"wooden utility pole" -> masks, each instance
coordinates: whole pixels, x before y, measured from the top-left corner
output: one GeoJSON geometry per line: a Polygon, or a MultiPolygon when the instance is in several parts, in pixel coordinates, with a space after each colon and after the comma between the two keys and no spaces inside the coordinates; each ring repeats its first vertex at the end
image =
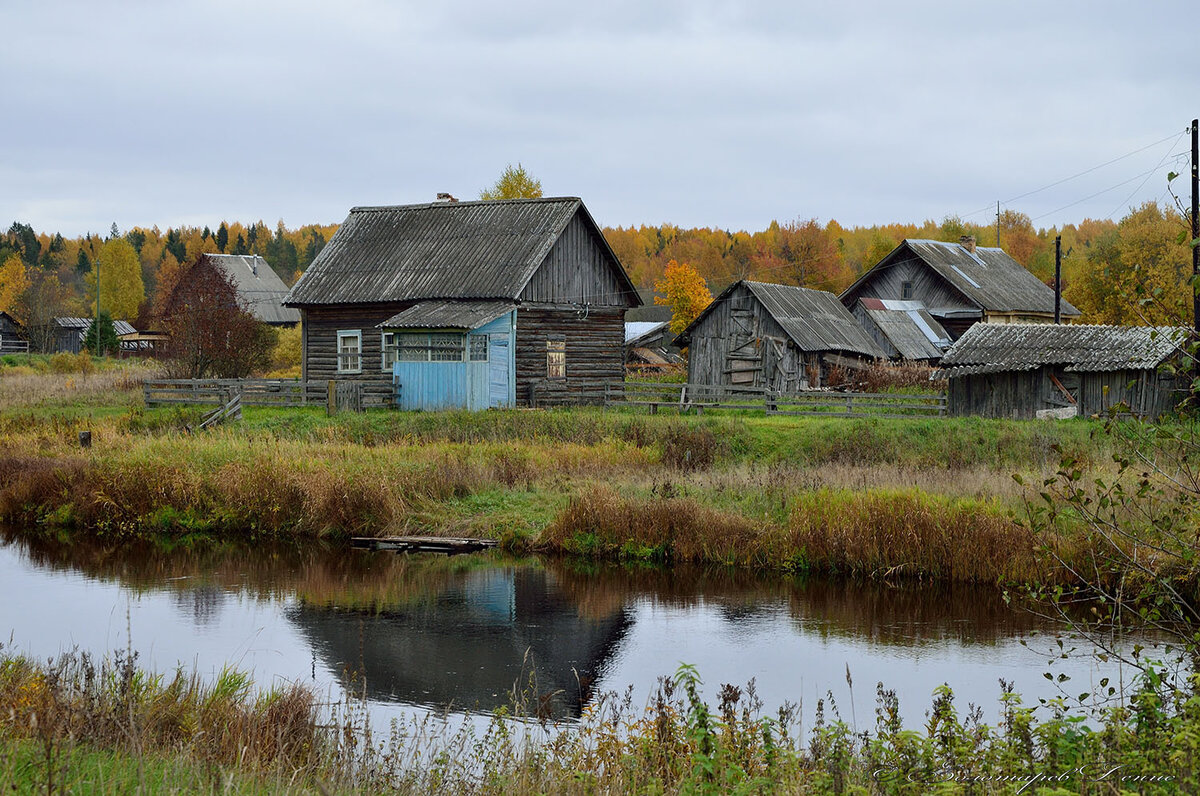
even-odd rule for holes
{"type": "Polygon", "coordinates": [[[1001,248],[1000,235],[1001,213],[1000,208],[1000,200],[997,201],[996,222],[997,237],[996,246],[997,248],[1001,248]]]}
{"type": "Polygon", "coordinates": [[[1056,235],[1055,246],[1055,293],[1054,316],[1054,324],[1061,324],[1061,235],[1056,235]]]}
{"type": "Polygon", "coordinates": [[[99,326],[100,318],[100,293],[101,289],[99,255],[95,258],[96,278],[96,287],[97,291],[96,302],[96,315],[92,331],[94,332],[96,341],[96,356],[101,357],[101,331],[99,326]]]}
{"type": "Polygon", "coordinates": [[[1193,119],[1191,126],[1191,242],[1193,283],[1193,312],[1194,326],[1198,335],[1200,335],[1200,292],[1196,292],[1200,286],[1200,249],[1197,245],[1197,239],[1200,239],[1200,147],[1198,147],[1198,119],[1193,119]]]}

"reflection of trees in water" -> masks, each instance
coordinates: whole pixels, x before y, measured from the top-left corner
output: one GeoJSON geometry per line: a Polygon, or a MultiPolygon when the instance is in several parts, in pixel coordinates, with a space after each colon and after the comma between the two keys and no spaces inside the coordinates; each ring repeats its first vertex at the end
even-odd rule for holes
{"type": "Polygon", "coordinates": [[[190,615],[194,623],[201,626],[213,624],[219,613],[226,594],[220,589],[211,585],[202,585],[197,587],[175,592],[171,598],[174,605],[182,611],[190,615]]]}

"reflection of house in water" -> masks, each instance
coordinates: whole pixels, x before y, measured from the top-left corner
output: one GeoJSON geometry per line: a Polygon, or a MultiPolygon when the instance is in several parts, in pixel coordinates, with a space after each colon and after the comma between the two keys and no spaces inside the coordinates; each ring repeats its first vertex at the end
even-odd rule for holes
{"type": "Polygon", "coordinates": [[[486,711],[511,704],[513,687],[528,688],[531,709],[540,697],[543,711],[555,717],[576,716],[592,694],[592,687],[633,622],[623,607],[604,618],[585,617],[546,570],[529,567],[472,570],[426,602],[390,607],[380,612],[348,611],[302,604],[290,610],[287,616],[313,644],[316,655],[333,671],[365,673],[369,699],[486,711]]]}

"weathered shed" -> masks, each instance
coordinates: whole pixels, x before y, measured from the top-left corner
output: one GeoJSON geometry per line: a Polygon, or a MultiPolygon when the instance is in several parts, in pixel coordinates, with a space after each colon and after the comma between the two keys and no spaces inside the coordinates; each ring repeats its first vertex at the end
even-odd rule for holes
{"type": "MultiPolygon", "coordinates": [[[[53,352],[79,353],[83,347],[83,343],[92,324],[94,319],[87,317],[56,317],[53,322],[53,352]]],[[[114,331],[119,338],[126,335],[134,335],[137,331],[131,324],[123,320],[113,320],[114,331]]]]}
{"type": "MultiPolygon", "coordinates": [[[[840,295],[845,306],[852,307],[862,298],[918,301],[955,339],[974,323],[1052,323],[1054,319],[1055,290],[1043,283],[1000,248],[978,247],[969,235],[957,243],[907,238],[840,295]]],[[[1080,311],[1063,299],[1060,313],[1067,319],[1079,317],[1080,311]]]]}
{"type": "Polygon", "coordinates": [[[669,321],[627,321],[625,325],[625,340],[624,345],[626,369],[632,373],[660,373],[669,371],[683,362],[679,354],[668,350],[668,338],[670,338],[669,321]]]}
{"type": "Polygon", "coordinates": [[[235,289],[240,303],[260,322],[277,327],[290,327],[300,322],[300,312],[294,308],[281,305],[288,292],[288,287],[263,257],[258,255],[210,254],[204,255],[227,276],[235,289]]]}
{"type": "Polygon", "coordinates": [[[920,302],[882,299],[862,298],[854,306],[852,312],[860,324],[890,359],[933,363],[939,360],[952,343],[949,335],[920,302]]]}
{"type": "MultiPolygon", "coordinates": [[[[538,402],[570,402],[602,399],[604,382],[623,377],[624,310],[642,303],[628,277],[580,198],[567,197],[355,208],[283,302],[300,310],[303,320],[303,367],[305,379],[376,379],[401,365],[400,395],[423,395],[420,406],[473,406],[481,384],[474,375],[472,355],[482,356],[479,338],[486,336],[489,380],[508,379],[507,401],[496,406],[525,401],[536,393],[538,402]],[[428,363],[409,370],[408,361],[428,363]],[[433,367],[454,361],[456,367],[433,367]]],[[[498,384],[488,386],[489,397],[505,392],[498,384]]]]}
{"type": "Polygon", "coordinates": [[[832,367],[855,368],[886,355],[832,293],[799,287],[746,281],[730,284],[678,337],[675,344],[688,347],[688,383],[764,387],[784,393],[823,385],[832,367]]]}
{"type": "Polygon", "coordinates": [[[29,348],[29,344],[26,338],[23,326],[14,318],[6,312],[0,310],[0,353],[9,353],[26,352],[29,348]]]}
{"type": "Polygon", "coordinates": [[[951,414],[1014,418],[1087,416],[1103,413],[1123,403],[1135,415],[1154,418],[1175,407],[1187,391],[1187,375],[1165,365],[1177,364],[1190,331],[1179,327],[1132,327],[1028,324],[998,325],[978,324],[967,331],[942,358],[940,376],[949,380],[948,407],[951,414]]]}

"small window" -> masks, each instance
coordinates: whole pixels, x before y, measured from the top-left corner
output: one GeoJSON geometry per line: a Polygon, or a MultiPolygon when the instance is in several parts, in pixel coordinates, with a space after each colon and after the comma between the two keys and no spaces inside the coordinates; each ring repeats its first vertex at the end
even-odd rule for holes
{"type": "Polygon", "coordinates": [[[488,338],[486,334],[469,335],[469,360],[473,362],[484,362],[488,361],[488,338]]]}
{"type": "Polygon", "coordinates": [[[429,335],[430,360],[441,362],[462,362],[464,358],[464,335],[453,333],[435,333],[429,335]]]}
{"type": "Polygon", "coordinates": [[[384,371],[390,371],[393,365],[399,358],[400,341],[401,335],[396,332],[383,332],[381,342],[381,369],[384,371]]]}
{"type": "Polygon", "coordinates": [[[910,281],[904,281],[902,284],[902,294],[901,296],[902,300],[909,300],[913,298],[913,283],[910,281]]]}
{"type": "Polygon", "coordinates": [[[566,351],[565,340],[548,340],[546,344],[547,354],[547,377],[551,379],[566,379],[566,351]]]}
{"type": "Polygon", "coordinates": [[[398,334],[398,361],[428,361],[429,357],[428,334],[422,333],[418,334],[410,333],[398,334]]]}
{"type": "Polygon", "coordinates": [[[362,349],[361,342],[361,330],[351,330],[347,331],[338,331],[337,338],[338,373],[361,373],[362,369],[361,353],[362,349]]]}

